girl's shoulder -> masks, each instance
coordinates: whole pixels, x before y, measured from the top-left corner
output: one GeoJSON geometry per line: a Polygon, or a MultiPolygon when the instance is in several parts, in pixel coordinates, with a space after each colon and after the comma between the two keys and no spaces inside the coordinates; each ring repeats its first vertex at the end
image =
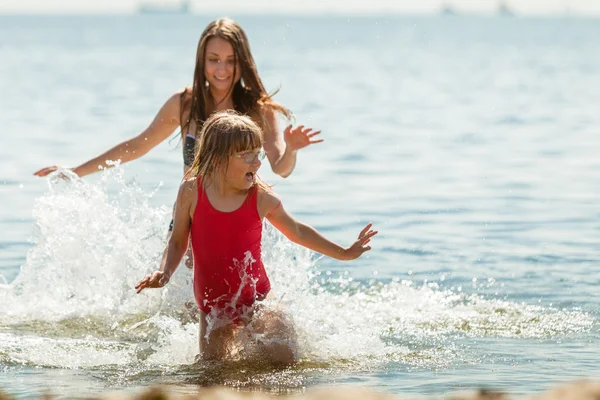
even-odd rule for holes
{"type": "Polygon", "coordinates": [[[268,211],[269,211],[277,207],[281,202],[280,197],[269,187],[265,185],[257,185],[257,192],[258,200],[260,207],[268,211]]]}
{"type": "Polygon", "coordinates": [[[188,173],[182,180],[181,185],[195,185],[199,179],[199,177],[191,176],[190,177],[188,173]]]}
{"type": "Polygon", "coordinates": [[[190,196],[188,195],[193,194],[197,191],[198,187],[199,179],[195,177],[190,177],[188,178],[184,178],[181,183],[180,186],[180,194],[186,196],[190,196]]]}

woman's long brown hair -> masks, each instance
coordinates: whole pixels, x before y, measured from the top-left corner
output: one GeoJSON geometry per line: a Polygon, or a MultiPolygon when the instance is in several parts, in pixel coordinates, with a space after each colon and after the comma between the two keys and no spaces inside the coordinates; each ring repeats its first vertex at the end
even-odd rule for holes
{"type": "Polygon", "coordinates": [[[190,91],[183,91],[181,107],[181,122],[182,132],[189,133],[197,137],[203,125],[216,106],[215,102],[210,93],[204,73],[206,45],[211,38],[218,37],[228,41],[232,45],[234,52],[234,76],[238,75],[235,69],[239,63],[241,71],[241,79],[233,83],[230,89],[235,110],[251,117],[265,130],[267,124],[263,119],[263,108],[267,107],[279,112],[290,120],[293,116],[289,110],[271,99],[276,92],[268,94],[258,74],[256,65],[252,55],[247,37],[241,26],[231,19],[224,18],[210,22],[200,37],[197,50],[196,63],[191,98],[186,94],[190,91]],[[195,121],[197,132],[189,132],[190,121],[195,121]],[[184,118],[184,110],[189,110],[189,118],[184,118]]]}

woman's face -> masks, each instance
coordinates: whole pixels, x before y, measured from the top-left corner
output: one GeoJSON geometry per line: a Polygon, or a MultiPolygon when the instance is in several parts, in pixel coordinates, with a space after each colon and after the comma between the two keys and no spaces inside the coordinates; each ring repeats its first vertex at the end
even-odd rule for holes
{"type": "Polygon", "coordinates": [[[239,80],[241,76],[241,69],[239,63],[235,64],[234,52],[233,48],[229,41],[219,37],[214,37],[208,40],[205,51],[204,70],[205,77],[212,91],[227,93],[235,82],[239,80]]]}

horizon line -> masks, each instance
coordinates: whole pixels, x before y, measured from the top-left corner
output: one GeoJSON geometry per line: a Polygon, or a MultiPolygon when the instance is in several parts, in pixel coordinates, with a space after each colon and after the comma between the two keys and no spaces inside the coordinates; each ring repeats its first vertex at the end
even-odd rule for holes
{"type": "Polygon", "coordinates": [[[561,17],[594,18],[600,17],[600,12],[584,12],[571,9],[562,11],[528,12],[514,12],[510,15],[503,15],[496,10],[484,11],[465,11],[453,8],[454,13],[450,15],[445,15],[442,8],[437,10],[425,11],[413,11],[392,9],[370,10],[315,10],[270,10],[269,12],[245,10],[193,10],[188,12],[174,13],[167,12],[145,13],[138,10],[124,11],[97,10],[85,11],[81,10],[41,11],[0,11],[0,16],[105,16],[144,16],[148,17],[167,16],[200,16],[204,14],[227,14],[241,16],[283,16],[314,17],[318,16],[329,17],[351,17],[355,18],[381,16],[438,16],[450,19],[464,17],[498,17],[508,19],[514,18],[547,17],[561,17]]]}

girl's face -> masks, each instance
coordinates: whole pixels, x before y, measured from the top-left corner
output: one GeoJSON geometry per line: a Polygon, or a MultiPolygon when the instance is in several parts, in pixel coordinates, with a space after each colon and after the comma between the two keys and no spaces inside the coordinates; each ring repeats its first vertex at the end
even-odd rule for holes
{"type": "Polygon", "coordinates": [[[234,83],[240,80],[241,74],[241,69],[238,61],[237,65],[234,56],[234,51],[232,46],[229,41],[219,37],[214,37],[208,40],[205,51],[204,70],[204,74],[206,79],[209,83],[210,88],[219,92],[228,92],[234,83]]]}
{"type": "Polygon", "coordinates": [[[264,159],[265,154],[263,150],[259,148],[250,150],[237,153],[229,157],[225,179],[227,184],[239,190],[248,190],[256,183],[256,174],[261,165],[261,160],[264,159]]]}

